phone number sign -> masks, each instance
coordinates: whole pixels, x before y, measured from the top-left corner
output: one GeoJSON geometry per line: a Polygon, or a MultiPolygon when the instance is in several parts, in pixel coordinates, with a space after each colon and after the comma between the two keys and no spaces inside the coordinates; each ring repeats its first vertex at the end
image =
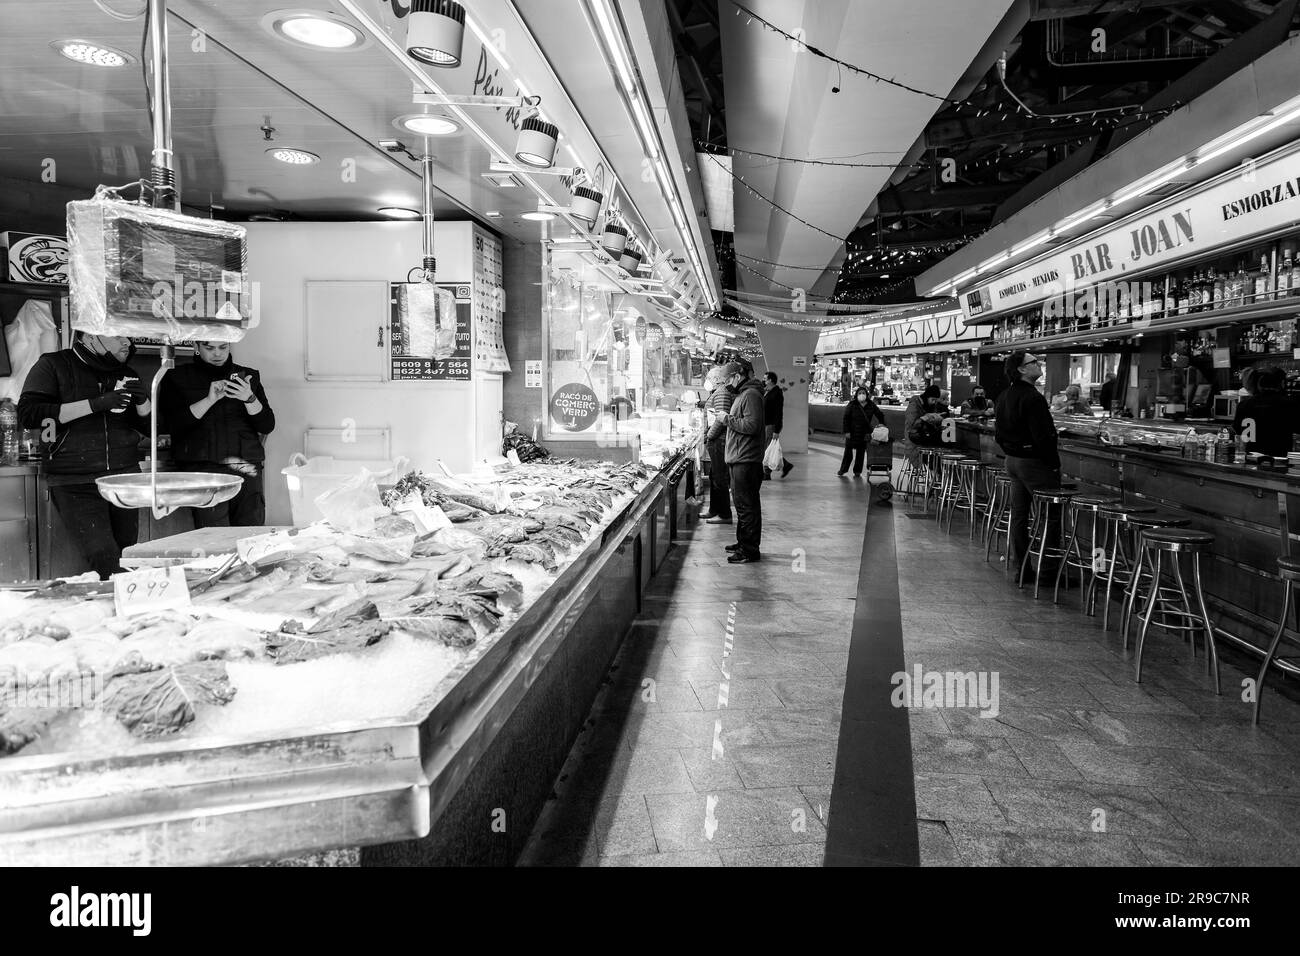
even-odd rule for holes
{"type": "Polygon", "coordinates": [[[423,381],[471,381],[473,349],[472,332],[472,303],[469,285],[462,283],[439,283],[439,287],[451,292],[455,298],[455,329],[454,350],[448,358],[436,358],[409,354],[410,330],[404,327],[400,304],[395,289],[390,297],[391,313],[389,336],[391,351],[390,380],[423,381]]]}

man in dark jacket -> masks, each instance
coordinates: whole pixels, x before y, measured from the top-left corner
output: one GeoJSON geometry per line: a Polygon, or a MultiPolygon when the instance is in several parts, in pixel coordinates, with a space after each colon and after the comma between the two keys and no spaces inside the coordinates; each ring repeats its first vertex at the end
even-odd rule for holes
{"type": "Polygon", "coordinates": [[[196,360],[167,374],[160,385],[159,404],[163,422],[172,438],[172,457],[179,470],[233,474],[244,479],[236,497],[215,507],[191,509],[196,527],[224,526],[253,527],[265,525],[265,500],[263,487],[264,449],[261,438],[274,430],[275,418],[256,370],[233,363],[228,342],[201,342],[196,345],[196,360]]]}
{"type": "MultiPolygon", "coordinates": [[[[1009,559],[1019,566],[1028,551],[1028,524],[1033,491],[1060,487],[1060,462],[1055,425],[1047,401],[1033,384],[1043,375],[1040,359],[1020,349],[1006,360],[1005,369],[1010,385],[996,399],[995,439],[1006,456],[1006,470],[1011,480],[1011,502],[1009,559]]],[[[1049,527],[1049,536],[1056,533],[1049,527]]]]}
{"type": "Polygon", "coordinates": [[[876,423],[882,426],[886,424],[883,414],[879,408],[871,399],[868,389],[861,385],[855,392],[853,400],[846,405],[843,420],[843,429],[845,437],[845,450],[837,476],[844,477],[852,460],[855,477],[860,477],[862,473],[866,448],[876,423]]]}
{"type": "Polygon", "coordinates": [[[736,394],[728,387],[724,372],[728,365],[722,365],[716,374],[716,385],[706,401],[707,424],[705,441],[710,463],[710,491],[709,510],[703,517],[707,524],[729,524],[733,521],[730,494],[730,473],[725,461],[725,445],[726,429],[724,416],[730,409],[736,394]]]}
{"type": "Polygon", "coordinates": [[[752,378],[752,368],[733,362],[724,368],[725,381],[735,394],[735,399],[723,420],[726,426],[725,459],[729,468],[737,518],[737,543],[726,550],[733,551],[728,563],[752,563],[760,560],[761,526],[760,494],[762,479],[763,438],[765,430],[762,385],[752,378]]]}
{"type": "MultiPolygon", "coordinates": [[[[783,425],[784,393],[778,383],[778,375],[768,370],[765,374],[764,408],[765,424],[764,449],[770,444],[774,437],[780,437],[783,425]]],[[[782,478],[786,477],[794,465],[783,457],[782,478]]],[[[772,470],[764,467],[764,479],[770,479],[772,470]]]]}
{"type": "Polygon", "coordinates": [[[42,467],[53,503],[68,535],[77,543],[86,562],[103,578],[119,571],[122,550],[138,541],[138,511],[115,507],[100,495],[94,479],[108,475],[138,472],[140,437],[149,431],[151,410],[148,389],[127,362],[133,351],[129,338],[78,333],[72,348],[41,355],[26,378],[17,409],[21,427],[41,430],[45,453],[42,467]]]}

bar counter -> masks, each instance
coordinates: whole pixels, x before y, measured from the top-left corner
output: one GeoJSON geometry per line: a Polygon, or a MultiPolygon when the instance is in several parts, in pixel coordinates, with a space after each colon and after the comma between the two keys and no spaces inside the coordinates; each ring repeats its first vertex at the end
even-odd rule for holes
{"type": "MultiPolygon", "coordinates": [[[[1219,636],[1260,657],[1276,626],[1284,590],[1275,570],[1278,556],[1292,553],[1293,543],[1300,539],[1296,522],[1300,509],[1300,470],[1269,471],[1245,464],[1226,464],[1180,458],[1179,454],[1126,445],[1107,445],[1095,438],[1065,433],[1058,435],[1063,481],[1077,483],[1081,492],[1117,497],[1127,504],[1142,504],[1189,520],[1190,527],[1214,533],[1213,559],[1202,567],[1206,596],[1219,636]]],[[[959,444],[987,462],[1006,459],[994,440],[992,423],[959,422],[959,444]]]]}

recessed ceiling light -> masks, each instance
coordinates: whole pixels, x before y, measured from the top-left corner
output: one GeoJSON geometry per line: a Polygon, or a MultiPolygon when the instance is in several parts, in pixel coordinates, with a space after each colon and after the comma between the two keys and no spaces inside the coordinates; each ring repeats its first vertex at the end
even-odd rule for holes
{"type": "Polygon", "coordinates": [[[556,218],[553,213],[542,211],[529,211],[521,214],[521,218],[530,221],[550,221],[556,218]]]}
{"type": "Polygon", "coordinates": [[[386,206],[379,209],[380,213],[390,218],[397,219],[404,219],[409,220],[422,218],[423,214],[419,211],[411,208],[403,207],[386,206]]]}
{"type": "Polygon", "coordinates": [[[882,274],[878,277],[881,279],[888,279],[890,278],[889,274],[882,274]]]}
{"type": "Polygon", "coordinates": [[[307,9],[286,9],[272,12],[263,17],[261,22],[264,29],[281,39],[299,46],[328,51],[349,51],[359,49],[368,43],[365,34],[345,19],[325,12],[307,9]]]}
{"type": "Polygon", "coordinates": [[[50,46],[66,58],[88,65],[104,67],[122,67],[135,62],[135,57],[118,49],[79,39],[67,39],[53,41],[50,46]]]}
{"type": "Polygon", "coordinates": [[[320,157],[312,152],[292,147],[273,147],[264,151],[271,157],[281,162],[293,165],[305,165],[319,162],[320,157]]]}
{"type": "Polygon", "coordinates": [[[419,135],[438,136],[450,135],[460,131],[460,125],[449,117],[437,114],[410,114],[396,118],[393,123],[397,127],[419,135]]]}

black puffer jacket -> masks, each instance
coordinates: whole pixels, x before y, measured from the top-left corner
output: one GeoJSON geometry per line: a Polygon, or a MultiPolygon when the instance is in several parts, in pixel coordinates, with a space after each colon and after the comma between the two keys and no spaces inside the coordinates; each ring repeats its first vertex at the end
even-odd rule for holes
{"type": "Polygon", "coordinates": [[[172,459],[178,463],[218,463],[231,458],[256,463],[265,462],[265,452],[259,436],[271,433],[275,425],[275,419],[256,370],[235,364],[229,356],[222,366],[213,366],[199,359],[170,371],[163,379],[159,392],[161,423],[172,438],[172,459]],[[250,415],[243,403],[233,398],[226,398],[216,402],[202,419],[195,419],[189,406],[206,398],[212,382],[219,379],[228,379],[233,373],[248,380],[263,409],[256,415],[250,415]]]}
{"type": "Polygon", "coordinates": [[[844,434],[856,445],[866,443],[873,429],[873,421],[884,426],[885,420],[883,414],[877,405],[869,399],[865,405],[861,404],[855,397],[845,408],[843,424],[844,434]]]}
{"type": "Polygon", "coordinates": [[[54,475],[86,475],[88,480],[95,476],[138,470],[140,437],[149,432],[150,418],[137,414],[134,406],[117,413],[107,411],[88,415],[64,424],[58,424],[60,405],[96,398],[114,389],[121,378],[143,378],[129,366],[104,356],[93,355],[79,343],[71,348],[41,355],[27,376],[18,406],[20,427],[45,430],[48,421],[55,423],[54,440],[45,447],[45,472],[54,475]]]}

